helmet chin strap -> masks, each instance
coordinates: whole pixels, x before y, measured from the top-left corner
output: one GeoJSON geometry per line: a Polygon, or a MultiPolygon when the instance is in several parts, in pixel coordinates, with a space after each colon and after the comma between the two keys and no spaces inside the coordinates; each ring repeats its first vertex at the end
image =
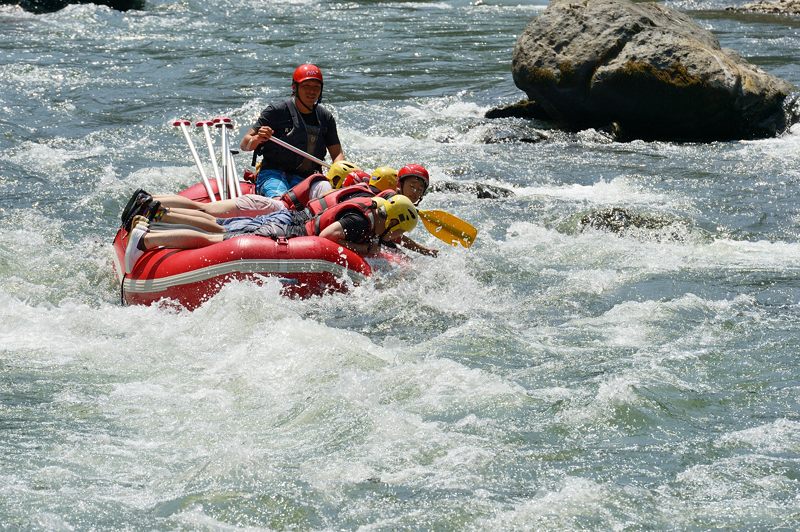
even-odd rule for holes
{"type": "Polygon", "coordinates": [[[296,102],[300,104],[304,108],[308,111],[314,111],[317,106],[322,100],[322,94],[320,94],[319,98],[315,101],[311,107],[308,107],[302,100],[299,95],[299,85],[295,84],[293,87],[293,91],[292,93],[295,98],[296,102]]]}
{"type": "Polygon", "coordinates": [[[386,228],[385,229],[381,234],[378,238],[382,240],[384,236],[391,232],[392,230],[397,224],[395,224],[391,226],[386,228]]]}
{"type": "Polygon", "coordinates": [[[314,102],[313,106],[309,107],[305,104],[299,96],[296,96],[297,101],[303,108],[307,109],[308,112],[313,111],[316,107],[318,102],[314,102]]]}

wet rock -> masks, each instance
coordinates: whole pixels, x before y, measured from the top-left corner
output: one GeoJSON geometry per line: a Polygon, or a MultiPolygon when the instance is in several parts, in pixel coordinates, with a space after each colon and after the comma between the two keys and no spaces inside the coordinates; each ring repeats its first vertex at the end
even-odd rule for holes
{"type": "Polygon", "coordinates": [[[800,16],[800,0],[774,0],[770,1],[761,1],[745,4],[741,6],[736,6],[725,8],[729,11],[781,15],[800,16]]]}
{"type": "Polygon", "coordinates": [[[560,126],[574,130],[591,128],[612,129],[619,140],[633,139],[687,141],[706,141],[770,137],[785,131],[798,117],[790,111],[796,97],[790,84],[751,65],[732,51],[721,48],[717,39],[684,14],[655,3],[634,3],[627,0],[552,0],[544,12],[532,20],[516,42],[512,62],[514,82],[560,126]]]}
{"type": "Polygon", "coordinates": [[[530,119],[538,119],[549,120],[550,117],[541,105],[529,100],[522,100],[514,104],[498,107],[491,109],[485,113],[485,117],[490,119],[499,118],[514,117],[530,119]]]}
{"type": "Polygon", "coordinates": [[[516,131],[493,131],[491,132],[487,132],[480,140],[485,144],[494,144],[520,142],[523,143],[536,143],[541,142],[550,138],[550,136],[541,131],[530,131],[523,133],[516,131]]]}
{"type": "Polygon", "coordinates": [[[57,11],[64,8],[70,4],[83,4],[90,3],[107,6],[120,11],[125,11],[133,9],[139,10],[144,9],[145,0],[0,0],[0,4],[7,5],[19,5],[25,10],[34,13],[48,13],[57,11]]]}
{"type": "Polygon", "coordinates": [[[457,193],[464,193],[475,194],[478,199],[494,199],[515,196],[514,192],[508,189],[502,187],[480,183],[460,183],[449,181],[437,181],[431,185],[429,191],[434,192],[457,193]]]}
{"type": "Polygon", "coordinates": [[[678,220],[658,215],[638,213],[626,208],[616,207],[594,210],[580,216],[578,223],[580,230],[589,229],[608,231],[625,236],[632,235],[640,237],[644,236],[658,240],[667,240],[684,241],[687,231],[686,224],[678,220]]]}

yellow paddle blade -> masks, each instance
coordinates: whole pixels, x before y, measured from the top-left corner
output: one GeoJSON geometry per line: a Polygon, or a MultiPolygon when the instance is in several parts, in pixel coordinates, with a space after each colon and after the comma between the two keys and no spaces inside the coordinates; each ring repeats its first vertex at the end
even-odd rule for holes
{"type": "Polygon", "coordinates": [[[418,210],[419,215],[428,231],[437,238],[453,246],[460,245],[468,249],[473,244],[478,232],[477,229],[465,221],[447,212],[439,210],[418,210]]]}

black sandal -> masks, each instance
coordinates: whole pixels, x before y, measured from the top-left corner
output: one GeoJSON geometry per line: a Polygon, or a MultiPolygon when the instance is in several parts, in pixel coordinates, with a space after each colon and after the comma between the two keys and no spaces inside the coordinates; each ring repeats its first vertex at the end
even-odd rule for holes
{"type": "Polygon", "coordinates": [[[137,189],[130,198],[122,212],[121,217],[121,221],[124,223],[130,216],[133,209],[138,205],[146,202],[153,198],[151,195],[142,189],[137,189]]]}
{"type": "Polygon", "coordinates": [[[154,201],[149,194],[145,196],[140,196],[143,200],[141,203],[135,202],[128,215],[123,221],[123,226],[127,232],[130,232],[133,219],[138,215],[145,216],[151,219],[151,210],[154,204],[158,204],[159,207],[161,202],[154,201]]]}

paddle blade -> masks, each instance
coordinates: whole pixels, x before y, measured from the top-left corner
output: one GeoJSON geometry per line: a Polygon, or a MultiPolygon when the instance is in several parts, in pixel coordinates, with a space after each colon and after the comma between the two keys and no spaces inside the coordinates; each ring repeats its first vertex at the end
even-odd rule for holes
{"type": "Polygon", "coordinates": [[[442,241],[454,246],[459,245],[468,248],[473,244],[478,232],[477,229],[465,221],[447,212],[439,210],[417,210],[427,230],[434,236],[442,241]]]}

